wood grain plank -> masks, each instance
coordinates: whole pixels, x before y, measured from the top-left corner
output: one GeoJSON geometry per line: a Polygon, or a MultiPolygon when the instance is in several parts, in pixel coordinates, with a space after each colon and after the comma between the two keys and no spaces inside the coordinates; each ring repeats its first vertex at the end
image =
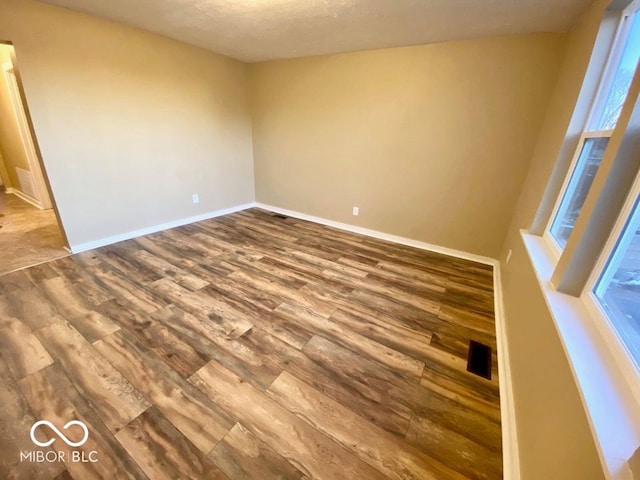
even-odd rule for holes
{"type": "Polygon", "coordinates": [[[310,358],[303,352],[299,351],[277,338],[258,328],[254,328],[241,337],[240,341],[249,346],[253,352],[262,359],[267,358],[277,362],[274,379],[281,371],[285,369],[337,401],[348,406],[373,423],[398,436],[403,438],[406,433],[412,413],[410,409],[400,402],[390,402],[384,390],[386,384],[380,388],[346,373],[339,363],[322,363],[310,358]]]}
{"type": "Polygon", "coordinates": [[[21,290],[33,286],[33,284],[23,270],[4,274],[0,276],[0,296],[10,292],[17,290],[21,290]]]}
{"type": "Polygon", "coordinates": [[[101,263],[91,269],[94,273],[113,294],[116,300],[126,299],[138,308],[146,312],[152,312],[166,305],[167,303],[154,296],[151,291],[144,282],[140,280],[134,280],[135,276],[127,278],[126,273],[112,268],[109,264],[101,263]]]}
{"type": "Polygon", "coordinates": [[[175,304],[196,315],[204,315],[219,322],[225,329],[230,334],[238,336],[248,330],[253,324],[248,316],[243,312],[235,309],[225,302],[200,292],[191,292],[170,280],[166,279],[162,279],[152,284],[158,295],[162,295],[168,301],[175,304]]]}
{"type": "Polygon", "coordinates": [[[85,397],[95,405],[107,427],[113,432],[117,431],[149,407],[149,402],[103,357],[69,322],[61,322],[43,328],[37,332],[37,336],[42,343],[60,364],[68,375],[73,378],[75,384],[85,397]]]}
{"type": "Polygon", "coordinates": [[[279,480],[301,480],[305,475],[297,469],[239,423],[237,423],[208,456],[229,478],[236,480],[268,479],[279,480]]]}
{"type": "Polygon", "coordinates": [[[365,421],[355,413],[305,384],[285,371],[278,378],[267,390],[267,394],[284,407],[332,438],[391,479],[403,480],[410,479],[418,480],[423,479],[441,480],[452,479],[464,479],[464,476],[427,456],[416,449],[409,448],[387,432],[365,421]]]}
{"type": "Polygon", "coordinates": [[[403,324],[390,317],[384,317],[358,312],[351,312],[339,309],[334,312],[330,318],[333,321],[342,324],[344,327],[378,342],[388,347],[418,359],[422,359],[425,347],[431,343],[432,338],[432,334],[427,332],[414,330],[408,328],[403,324]]]}
{"type": "MultiPolygon", "coordinates": [[[[85,458],[89,458],[89,452],[96,451],[97,462],[75,462],[70,458],[68,445],[57,439],[51,446],[60,452],[65,452],[64,465],[74,478],[101,478],[146,479],[145,475],[121,446],[101,419],[102,415],[94,406],[93,402],[87,399],[75,386],[75,378],[73,384],[59,366],[54,364],[34,374],[24,378],[19,383],[22,392],[38,419],[46,419],[61,429],[70,420],[79,420],[85,424],[89,432],[87,442],[74,450],[84,453],[85,458]]],[[[69,439],[80,441],[81,433],[77,426],[75,431],[68,430],[69,439]]]]}
{"type": "Polygon", "coordinates": [[[192,444],[168,421],[153,407],[146,411],[114,435],[150,479],[159,480],[174,480],[180,478],[223,480],[229,478],[192,444]]]}
{"type": "MultiPolygon", "coordinates": [[[[63,420],[65,414],[80,415],[90,423],[116,478],[121,470],[132,470],[134,478],[169,476],[200,477],[225,473],[231,478],[499,478],[501,458],[500,406],[496,355],[491,382],[466,372],[466,352],[470,338],[495,347],[492,267],[392,243],[256,209],[251,209],[100,248],[0,277],[0,344],[8,378],[22,377],[19,395],[8,388],[9,412],[20,412],[19,397],[29,400],[27,408],[63,420]],[[43,405],[49,395],[55,397],[53,405],[43,405]]],[[[60,478],[97,477],[105,472],[96,467],[65,469],[60,478]]],[[[0,408],[0,422],[8,420],[0,408]]]]}
{"type": "Polygon", "coordinates": [[[45,367],[53,363],[53,359],[29,327],[17,319],[9,317],[0,318],[0,350],[7,363],[9,368],[15,379],[20,379],[45,367]]]}
{"type": "Polygon", "coordinates": [[[395,350],[344,327],[339,323],[333,321],[304,308],[291,306],[283,302],[275,311],[287,318],[296,320],[304,325],[311,331],[327,335],[342,344],[360,353],[370,357],[387,366],[403,373],[420,377],[424,368],[423,362],[395,350]]]}
{"type": "MultiPolygon", "coordinates": [[[[56,462],[52,463],[45,462],[41,463],[20,461],[20,452],[27,452],[34,449],[34,445],[30,438],[29,433],[32,425],[38,420],[34,415],[19,388],[16,381],[12,376],[7,365],[0,355],[0,404],[2,408],[0,418],[0,479],[29,480],[36,479],[49,480],[58,476],[65,468],[64,464],[56,462]]],[[[41,450],[45,452],[53,451],[52,447],[46,447],[41,450]]]]}
{"type": "Polygon", "coordinates": [[[95,343],[95,348],[106,358],[140,391],[144,393],[164,416],[190,441],[205,454],[225,435],[235,422],[222,412],[199,391],[189,383],[165,365],[162,361],[143,345],[125,337],[121,332],[117,332],[95,343]]]}
{"type": "Polygon", "coordinates": [[[502,459],[501,452],[488,449],[464,436],[446,428],[439,421],[417,416],[412,419],[407,435],[407,439],[410,444],[417,446],[430,456],[446,464],[455,464],[455,468],[467,478],[477,480],[502,480],[502,459]]]}
{"type": "Polygon", "coordinates": [[[366,478],[372,480],[385,478],[380,473],[345,450],[330,439],[248,384],[213,360],[189,379],[213,400],[238,419],[254,434],[302,472],[310,477],[323,478],[366,478]]]}
{"type": "Polygon", "coordinates": [[[215,359],[244,380],[249,382],[260,389],[265,389],[278,375],[279,371],[270,357],[256,355],[256,352],[243,343],[219,330],[211,327],[210,323],[202,321],[187,313],[173,307],[160,310],[153,314],[153,318],[174,331],[192,345],[202,358],[215,359]]]}
{"type": "Polygon", "coordinates": [[[10,292],[0,297],[0,317],[8,318],[9,317],[18,318],[33,330],[36,330],[43,327],[57,322],[59,318],[59,314],[57,308],[44,297],[38,288],[33,286],[10,292]]]}

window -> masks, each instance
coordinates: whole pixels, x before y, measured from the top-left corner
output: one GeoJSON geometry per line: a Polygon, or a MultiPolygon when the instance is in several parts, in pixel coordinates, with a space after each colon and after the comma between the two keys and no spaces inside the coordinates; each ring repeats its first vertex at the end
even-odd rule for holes
{"type": "Polygon", "coordinates": [[[640,0],[633,0],[623,12],[619,2],[604,13],[590,62],[585,71],[585,81],[568,128],[570,132],[558,153],[558,163],[529,230],[521,233],[541,290],[567,356],[584,404],[607,478],[618,478],[636,458],[640,433],[640,282],[640,174],[637,159],[638,130],[634,120],[630,123],[619,121],[622,114],[637,119],[640,112],[640,74],[635,74],[640,56],[640,0]],[[574,147],[570,168],[566,169],[565,149],[570,141],[574,147]],[[576,143],[575,138],[577,121],[585,125],[576,143]],[[562,187],[558,190],[557,177],[566,173],[562,187]],[[595,175],[609,176],[594,183],[595,175]],[[578,220],[584,228],[573,231],[578,220]]]}
{"type": "Polygon", "coordinates": [[[611,136],[585,135],[581,142],[581,149],[572,175],[552,224],[550,232],[557,244],[563,249],[575,224],[588,193],[611,136]]]}
{"type": "Polygon", "coordinates": [[[622,342],[627,351],[635,361],[636,365],[640,365],[640,181],[637,181],[635,190],[618,223],[622,225],[616,229],[612,237],[615,241],[605,252],[604,257],[606,261],[602,270],[597,268],[596,272],[601,271],[591,291],[592,297],[606,317],[622,342]]]}
{"type": "Polygon", "coordinates": [[[551,217],[548,233],[557,249],[563,250],[573,229],[594,179],[610,138],[619,118],[623,106],[640,57],[640,15],[635,12],[624,16],[607,66],[594,104],[590,113],[585,130],[580,138],[577,149],[561,194],[551,217]]]}

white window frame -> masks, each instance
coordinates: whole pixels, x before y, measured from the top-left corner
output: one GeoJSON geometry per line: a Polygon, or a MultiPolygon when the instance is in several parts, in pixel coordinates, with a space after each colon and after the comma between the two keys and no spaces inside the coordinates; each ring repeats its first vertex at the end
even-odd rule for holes
{"type": "MultiPolygon", "coordinates": [[[[543,198],[544,207],[553,201],[554,207],[550,216],[541,220],[546,222],[545,231],[533,233],[521,230],[522,239],[550,314],[567,358],[582,401],[606,478],[620,480],[633,477],[629,466],[640,458],[640,369],[604,308],[592,292],[603,273],[633,210],[636,197],[640,192],[640,172],[628,172],[637,177],[623,208],[610,214],[616,219],[601,253],[591,252],[584,258],[591,273],[580,291],[573,291],[571,281],[581,281],[567,265],[559,265],[560,255],[580,255],[569,259],[569,265],[583,258],[583,253],[567,251],[563,253],[549,231],[556,217],[586,140],[607,133],[589,131],[601,109],[616,70],[623,47],[633,22],[623,20],[640,11],[640,0],[635,0],[620,14],[617,26],[615,16],[607,17],[607,42],[614,38],[607,52],[602,51],[607,47],[602,46],[598,58],[598,65],[605,59],[595,95],[592,90],[582,92],[579,103],[580,115],[589,107],[589,115],[577,143],[576,149],[557,198],[543,198]]],[[[627,135],[620,123],[616,128],[616,134],[627,135]]],[[[593,81],[598,73],[595,68],[590,74],[593,81]]],[[[622,245],[618,250],[620,257],[625,251],[622,245]]],[[[590,214],[587,210],[580,212],[581,216],[590,214]]],[[[612,218],[607,221],[607,227],[611,225],[612,218]]],[[[572,139],[576,130],[571,128],[572,139]]],[[[605,156],[607,162],[614,160],[605,156]]],[[[636,83],[640,74],[635,74],[636,83]]],[[[589,230],[597,227],[589,225],[589,230]]]]}
{"type": "MultiPolygon", "coordinates": [[[[633,357],[612,321],[596,296],[596,292],[600,286],[608,285],[610,279],[616,269],[612,268],[607,269],[608,263],[618,263],[631,240],[633,235],[624,235],[627,224],[634,211],[635,204],[640,200],[640,172],[636,178],[635,183],[630,193],[602,252],[580,297],[590,315],[594,318],[597,329],[617,363],[635,397],[640,404],[640,367],[633,357]]],[[[638,225],[630,225],[626,233],[637,231],[638,225]]],[[[638,215],[635,221],[640,222],[640,215],[638,215]]]]}
{"type": "Polygon", "coordinates": [[[551,231],[554,221],[564,207],[565,211],[568,206],[568,204],[563,207],[563,201],[568,191],[569,186],[577,169],[578,163],[585,144],[586,140],[594,138],[611,138],[614,130],[604,130],[602,131],[584,131],[581,135],[567,174],[563,182],[560,192],[553,209],[543,235],[548,242],[552,247],[557,259],[563,251],[563,247],[558,243],[551,231]]]}
{"type": "Polygon", "coordinates": [[[560,211],[575,171],[586,140],[590,138],[601,138],[606,137],[611,138],[614,130],[591,130],[592,124],[597,121],[600,113],[606,101],[620,61],[629,36],[633,22],[629,21],[635,13],[640,15],[640,0],[634,0],[623,12],[620,18],[614,39],[603,70],[600,81],[583,130],[568,170],[542,236],[551,248],[557,262],[564,249],[556,240],[551,231],[554,222],[560,211]]]}

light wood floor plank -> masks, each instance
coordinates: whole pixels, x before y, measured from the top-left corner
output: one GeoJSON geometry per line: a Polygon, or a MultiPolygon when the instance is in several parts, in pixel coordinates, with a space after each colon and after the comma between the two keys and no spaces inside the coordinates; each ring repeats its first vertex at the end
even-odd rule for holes
{"type": "MultiPolygon", "coordinates": [[[[61,430],[70,420],[78,420],[85,424],[89,433],[86,443],[73,450],[83,454],[85,458],[90,459],[90,452],[95,452],[96,462],[77,462],[70,458],[70,448],[60,440],[56,439],[52,447],[59,452],[64,452],[64,465],[73,477],[82,479],[113,478],[114,472],[118,472],[118,478],[127,479],[147,479],[146,475],[138,468],[129,455],[114,438],[113,433],[102,420],[104,414],[99,408],[95,409],[75,387],[64,372],[56,365],[52,365],[47,368],[25,378],[19,382],[21,390],[38,419],[44,419],[57,426],[61,430]]],[[[72,441],[80,441],[83,433],[77,425],[65,432],[72,441]]],[[[35,436],[42,435],[39,440],[44,441],[48,438],[58,438],[51,431],[37,432],[35,436]]],[[[32,443],[31,449],[37,449],[32,443]]]]}
{"type": "Polygon", "coordinates": [[[285,371],[276,380],[267,391],[268,395],[289,410],[341,444],[391,479],[401,480],[414,479],[436,480],[465,479],[461,474],[430,458],[416,449],[409,448],[393,436],[364,420],[354,412],[318,392],[285,371]]]}
{"type": "Polygon", "coordinates": [[[74,327],[67,322],[61,322],[43,328],[37,332],[37,336],[43,344],[62,366],[87,399],[94,404],[100,413],[102,420],[113,433],[118,430],[149,407],[149,403],[74,327]]]}
{"type": "MultiPolygon", "coordinates": [[[[37,420],[26,400],[22,394],[15,379],[11,374],[7,365],[0,355],[0,405],[2,406],[0,418],[0,478],[19,480],[32,480],[36,478],[43,480],[51,480],[58,476],[66,468],[63,463],[54,462],[42,465],[32,462],[22,462],[20,456],[20,452],[28,452],[33,450],[34,446],[29,435],[30,428],[37,420]]],[[[41,450],[46,453],[53,451],[53,447],[46,447],[41,450]]]]}
{"type": "Polygon", "coordinates": [[[209,457],[218,467],[226,473],[229,478],[236,480],[262,479],[267,480],[301,480],[305,475],[297,469],[239,423],[237,423],[216,447],[210,452],[209,457]]]}

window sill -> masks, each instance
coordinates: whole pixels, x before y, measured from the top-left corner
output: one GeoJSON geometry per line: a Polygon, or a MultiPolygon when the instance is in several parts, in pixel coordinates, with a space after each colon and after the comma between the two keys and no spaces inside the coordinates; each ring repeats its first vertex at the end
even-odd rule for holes
{"type": "Polygon", "coordinates": [[[550,281],[556,260],[553,250],[542,237],[532,235],[521,229],[523,241],[561,341],[581,397],[600,458],[606,478],[612,480],[630,480],[634,478],[627,463],[640,445],[640,410],[631,390],[605,341],[600,334],[594,319],[581,299],[560,293],[553,287],[550,281]]]}

